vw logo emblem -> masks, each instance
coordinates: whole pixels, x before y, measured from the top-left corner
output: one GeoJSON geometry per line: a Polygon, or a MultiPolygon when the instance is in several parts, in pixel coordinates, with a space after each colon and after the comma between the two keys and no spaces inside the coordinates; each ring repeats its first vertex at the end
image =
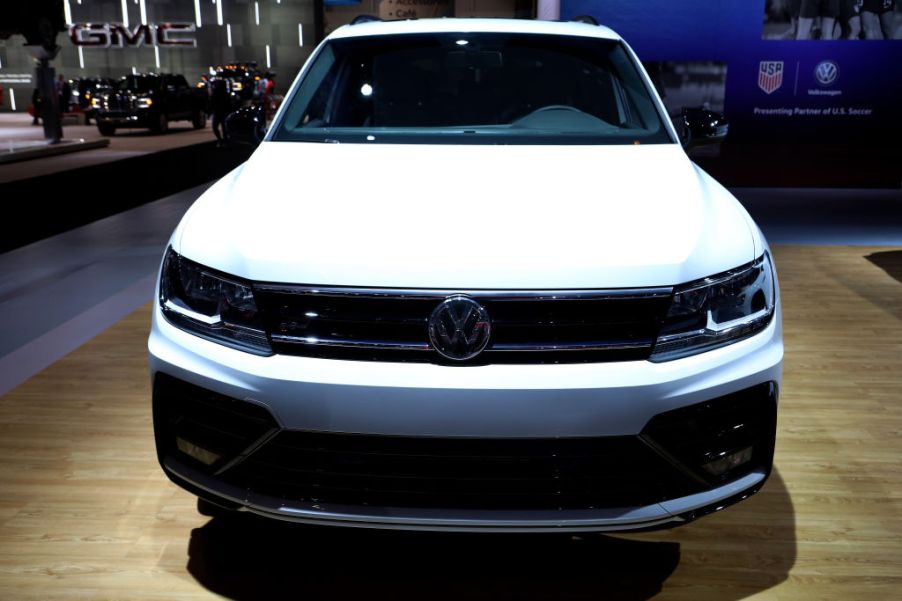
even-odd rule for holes
{"type": "Polygon", "coordinates": [[[470,298],[462,295],[456,295],[446,299],[434,309],[428,321],[428,333],[431,346],[442,356],[453,361],[464,361],[480,354],[488,344],[491,332],[491,321],[485,308],[470,298]]]}
{"type": "Polygon", "coordinates": [[[818,64],[815,69],[815,76],[819,84],[826,86],[833,84],[838,79],[839,73],[839,67],[834,61],[826,60],[818,64]]]}

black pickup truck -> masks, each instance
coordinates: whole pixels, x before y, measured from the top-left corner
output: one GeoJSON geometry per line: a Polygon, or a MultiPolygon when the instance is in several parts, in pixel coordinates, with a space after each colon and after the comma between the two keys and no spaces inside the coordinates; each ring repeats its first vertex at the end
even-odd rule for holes
{"type": "Polygon", "coordinates": [[[166,133],[170,121],[187,120],[198,130],[206,125],[205,109],[206,105],[206,96],[203,90],[190,86],[183,75],[161,73],[128,75],[119,80],[112,89],[93,99],[92,103],[99,132],[106,136],[113,135],[117,128],[147,128],[156,133],[166,133]]]}

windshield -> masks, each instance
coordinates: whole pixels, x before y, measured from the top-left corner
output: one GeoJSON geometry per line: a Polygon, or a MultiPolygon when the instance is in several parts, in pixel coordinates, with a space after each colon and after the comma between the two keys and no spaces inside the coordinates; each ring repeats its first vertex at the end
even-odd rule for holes
{"type": "Polygon", "coordinates": [[[222,69],[217,71],[216,75],[220,77],[231,78],[243,78],[248,77],[251,75],[249,71],[244,70],[230,69],[222,69]]]}
{"type": "Polygon", "coordinates": [[[316,56],[271,138],[282,141],[499,144],[610,144],[673,143],[644,82],[621,42],[594,38],[501,33],[441,33],[331,39],[316,56]]]}
{"type": "Polygon", "coordinates": [[[121,91],[146,92],[156,89],[158,86],[158,78],[152,76],[138,75],[130,75],[122,78],[118,84],[118,89],[121,91]]]}

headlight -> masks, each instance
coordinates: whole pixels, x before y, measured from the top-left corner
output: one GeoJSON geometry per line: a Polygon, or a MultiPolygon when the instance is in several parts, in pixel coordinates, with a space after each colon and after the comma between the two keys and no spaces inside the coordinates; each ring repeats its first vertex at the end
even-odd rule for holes
{"type": "Polygon", "coordinates": [[[91,99],[91,103],[92,107],[96,108],[99,107],[100,103],[100,99],[96,97],[91,99]]]}
{"type": "Polygon", "coordinates": [[[153,102],[152,98],[147,97],[143,97],[136,100],[138,108],[147,108],[152,106],[153,102]]]}
{"type": "Polygon", "coordinates": [[[252,288],[245,284],[214,272],[177,254],[170,247],[164,259],[160,287],[160,303],[164,316],[175,326],[198,335],[241,350],[268,355],[272,353],[254,297],[252,288]]]}
{"type": "Polygon", "coordinates": [[[667,361],[706,351],[732,343],[761,331],[770,323],[774,313],[776,291],[770,256],[766,253],[756,261],[736,269],[675,288],[671,306],[661,329],[650,360],[656,362],[667,361]]]}

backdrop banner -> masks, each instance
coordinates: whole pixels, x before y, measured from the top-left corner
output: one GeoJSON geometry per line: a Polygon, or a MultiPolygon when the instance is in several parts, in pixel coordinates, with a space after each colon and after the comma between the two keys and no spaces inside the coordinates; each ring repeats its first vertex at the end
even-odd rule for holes
{"type": "Polygon", "coordinates": [[[831,3],[808,0],[627,0],[561,0],[561,18],[567,20],[579,15],[590,15],[623,36],[643,61],[713,61],[727,64],[724,111],[731,123],[730,144],[791,144],[817,146],[883,148],[900,153],[902,129],[902,39],[902,10],[902,0],[838,0],[836,14],[830,12],[831,3]]]}

